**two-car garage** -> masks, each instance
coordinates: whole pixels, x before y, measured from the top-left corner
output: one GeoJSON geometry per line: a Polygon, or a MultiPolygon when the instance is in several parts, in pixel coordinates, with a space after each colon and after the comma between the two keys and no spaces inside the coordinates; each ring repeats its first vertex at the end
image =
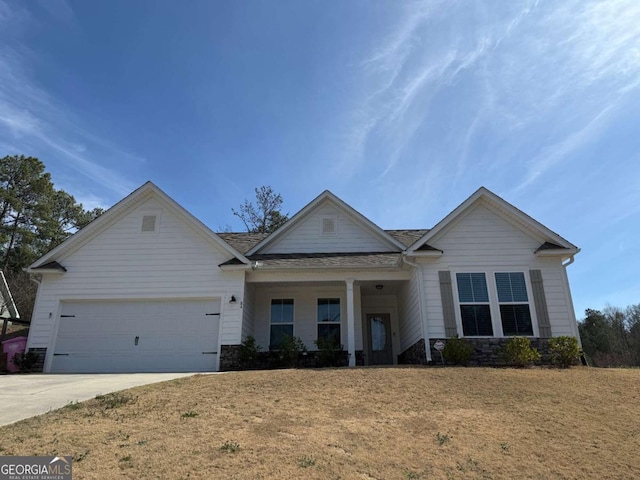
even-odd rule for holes
{"type": "Polygon", "coordinates": [[[217,368],[218,338],[220,319],[220,299],[186,299],[174,300],[149,299],[125,301],[94,300],[88,301],[61,301],[61,310],[50,372],[55,373],[179,372],[196,371],[213,371],[217,368]]]}

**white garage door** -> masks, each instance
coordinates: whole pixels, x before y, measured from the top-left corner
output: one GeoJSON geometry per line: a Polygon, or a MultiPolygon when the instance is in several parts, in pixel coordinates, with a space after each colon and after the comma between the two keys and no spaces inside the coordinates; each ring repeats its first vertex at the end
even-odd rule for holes
{"type": "Polygon", "coordinates": [[[63,302],[51,371],[56,373],[89,372],[166,372],[211,371],[216,367],[220,305],[220,300],[180,300],[174,301],[147,300],[118,302],[109,301],[63,302]]]}

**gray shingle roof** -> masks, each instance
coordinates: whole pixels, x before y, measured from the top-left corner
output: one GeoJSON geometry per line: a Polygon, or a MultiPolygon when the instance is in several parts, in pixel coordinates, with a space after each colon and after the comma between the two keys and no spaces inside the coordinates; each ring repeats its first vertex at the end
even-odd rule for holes
{"type": "MultiPolygon", "coordinates": [[[[383,267],[394,267],[398,266],[401,260],[401,253],[377,252],[359,252],[355,253],[307,253],[285,254],[257,254],[246,257],[253,262],[258,262],[264,267],[295,268],[350,268],[383,267]]],[[[240,263],[235,258],[221,265],[237,265],[240,263]]]]}
{"type": "MultiPolygon", "coordinates": [[[[269,235],[265,233],[227,232],[229,233],[218,233],[217,235],[243,255],[269,235]]],[[[428,229],[402,229],[400,230],[385,230],[385,232],[408,247],[414,243],[429,231],[428,229]]]]}
{"type": "Polygon", "coordinates": [[[408,247],[414,243],[427,233],[430,229],[404,229],[400,230],[385,230],[386,234],[387,233],[408,247]]]}
{"type": "Polygon", "coordinates": [[[265,233],[257,233],[235,232],[233,233],[218,233],[217,235],[239,252],[239,253],[244,254],[269,235],[265,233]]]}
{"type": "MultiPolygon", "coordinates": [[[[401,261],[401,254],[397,252],[346,252],[344,253],[299,253],[277,254],[255,254],[247,257],[252,263],[257,261],[264,267],[295,268],[353,268],[382,267],[397,267],[401,261]]],[[[228,232],[229,233],[217,233],[222,239],[243,255],[269,235],[264,233],[228,232]]],[[[427,233],[429,229],[402,229],[400,230],[384,230],[391,236],[406,246],[410,246],[427,233]]],[[[240,261],[235,258],[221,264],[221,266],[242,265],[240,261]]],[[[425,244],[421,249],[436,250],[425,244]]]]}

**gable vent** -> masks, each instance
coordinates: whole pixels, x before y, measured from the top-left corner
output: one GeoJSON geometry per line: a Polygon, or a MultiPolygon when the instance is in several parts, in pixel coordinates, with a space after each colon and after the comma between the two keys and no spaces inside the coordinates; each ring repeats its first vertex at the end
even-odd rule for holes
{"type": "Polygon", "coordinates": [[[144,215],[142,219],[142,224],[141,231],[144,232],[155,232],[156,230],[156,224],[157,216],[155,215],[144,215]]]}
{"type": "Polygon", "coordinates": [[[336,223],[335,218],[327,217],[326,217],[322,219],[322,235],[334,235],[336,232],[336,223]]]}

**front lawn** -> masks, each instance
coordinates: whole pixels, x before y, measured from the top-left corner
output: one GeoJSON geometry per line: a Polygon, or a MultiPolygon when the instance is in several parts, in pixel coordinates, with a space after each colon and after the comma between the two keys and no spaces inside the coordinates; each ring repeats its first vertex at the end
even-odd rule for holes
{"type": "Polygon", "coordinates": [[[133,389],[101,397],[0,428],[0,455],[73,455],[74,479],[141,478],[195,479],[260,478],[378,479],[531,478],[640,478],[640,416],[640,370],[609,370],[578,368],[569,370],[461,368],[347,368],[323,370],[292,370],[245,372],[190,377],[133,389]]]}

